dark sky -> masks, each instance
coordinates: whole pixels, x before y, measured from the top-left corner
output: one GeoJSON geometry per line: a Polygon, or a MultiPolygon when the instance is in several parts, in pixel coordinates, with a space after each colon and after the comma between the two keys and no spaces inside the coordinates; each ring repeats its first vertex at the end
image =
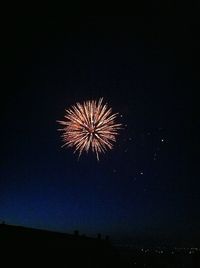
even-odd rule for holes
{"type": "Polygon", "coordinates": [[[186,9],[167,9],[164,14],[160,10],[150,15],[144,14],[132,17],[100,16],[42,17],[6,17],[1,24],[1,96],[0,205],[0,218],[8,223],[67,232],[77,229],[82,233],[93,235],[97,233],[108,234],[115,239],[148,238],[171,240],[194,240],[199,236],[200,218],[199,209],[200,203],[199,159],[199,125],[197,92],[199,88],[199,79],[196,65],[197,59],[199,27],[196,14],[186,9]],[[79,160],[72,150],[61,148],[62,143],[56,120],[63,119],[65,109],[77,101],[103,98],[112,108],[122,116],[118,119],[125,127],[121,131],[113,150],[101,156],[98,163],[92,153],[82,155],[79,160]]]}

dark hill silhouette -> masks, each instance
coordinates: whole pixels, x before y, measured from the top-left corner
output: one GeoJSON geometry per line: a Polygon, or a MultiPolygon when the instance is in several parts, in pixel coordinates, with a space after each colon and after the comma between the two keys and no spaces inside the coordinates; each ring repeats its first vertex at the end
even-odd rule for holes
{"type": "Polygon", "coordinates": [[[15,265],[21,265],[26,264],[28,268],[31,265],[35,265],[39,266],[43,264],[46,268],[48,264],[52,267],[116,267],[120,267],[120,260],[116,250],[114,249],[109,241],[101,238],[100,234],[97,239],[79,235],[76,231],[74,235],[62,233],[16,226],[4,224],[0,224],[0,234],[1,256],[6,257],[6,262],[15,260],[15,265]]]}

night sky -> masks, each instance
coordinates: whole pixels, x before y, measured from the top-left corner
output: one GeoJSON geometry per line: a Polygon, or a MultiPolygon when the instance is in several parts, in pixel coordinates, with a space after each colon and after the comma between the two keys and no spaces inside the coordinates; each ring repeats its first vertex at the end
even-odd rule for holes
{"type": "Polygon", "coordinates": [[[126,241],[130,239],[160,239],[166,241],[196,241],[200,236],[200,217],[199,208],[200,204],[199,157],[199,134],[198,99],[196,93],[199,89],[199,79],[197,70],[198,30],[197,16],[185,8],[184,12],[167,9],[166,13],[144,14],[132,17],[92,16],[61,17],[57,16],[42,17],[7,17],[1,24],[1,91],[0,210],[0,219],[7,223],[64,232],[72,232],[76,229],[85,234],[93,236],[100,232],[104,235],[110,235],[113,239],[126,241]],[[112,151],[108,151],[97,161],[94,153],[84,154],[78,159],[78,154],[73,154],[73,149],[61,148],[62,142],[56,120],[63,120],[65,109],[77,102],[101,98],[111,106],[114,112],[119,112],[118,122],[123,123],[123,128],[112,151]]]}

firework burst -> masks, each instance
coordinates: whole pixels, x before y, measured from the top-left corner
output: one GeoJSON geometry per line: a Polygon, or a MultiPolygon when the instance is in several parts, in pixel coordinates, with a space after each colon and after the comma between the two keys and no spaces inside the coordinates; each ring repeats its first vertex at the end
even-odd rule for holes
{"type": "Polygon", "coordinates": [[[63,131],[62,137],[64,143],[62,147],[66,146],[70,147],[74,147],[74,152],[79,151],[79,157],[82,153],[84,151],[88,152],[90,150],[96,154],[97,160],[99,160],[99,154],[104,152],[109,149],[113,149],[113,144],[116,140],[116,135],[118,134],[118,130],[121,128],[121,124],[117,124],[115,121],[118,113],[113,114],[112,109],[107,107],[107,104],[103,104],[103,98],[100,98],[98,102],[95,100],[89,100],[83,103],[84,104],[77,103],[68,109],[66,109],[65,120],[57,122],[63,126],[63,128],[58,130],[63,131]]]}

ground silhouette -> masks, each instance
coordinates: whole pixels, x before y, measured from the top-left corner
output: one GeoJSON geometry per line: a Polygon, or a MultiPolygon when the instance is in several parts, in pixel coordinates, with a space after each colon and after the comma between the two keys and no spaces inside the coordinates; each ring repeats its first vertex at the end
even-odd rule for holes
{"type": "Polygon", "coordinates": [[[61,233],[35,229],[18,226],[13,226],[5,224],[0,224],[0,230],[1,256],[5,259],[7,264],[14,261],[15,265],[23,265],[32,266],[51,265],[51,267],[101,267],[121,267],[118,253],[114,247],[113,247],[108,239],[102,239],[100,234],[96,238],[92,238],[79,235],[77,230],[73,235],[61,233]]]}

